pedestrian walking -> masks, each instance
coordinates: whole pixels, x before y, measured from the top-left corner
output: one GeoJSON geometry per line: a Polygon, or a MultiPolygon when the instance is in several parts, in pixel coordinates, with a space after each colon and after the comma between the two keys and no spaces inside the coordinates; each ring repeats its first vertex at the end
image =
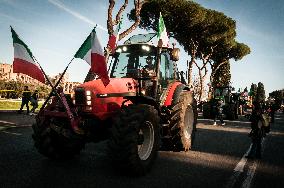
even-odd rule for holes
{"type": "Polygon", "coordinates": [[[38,90],[35,90],[31,97],[30,102],[31,100],[31,104],[33,107],[30,112],[31,112],[31,114],[32,116],[38,106],[38,90]]]}
{"type": "Polygon", "coordinates": [[[22,113],[24,105],[25,107],[26,105],[27,110],[27,114],[29,114],[29,107],[28,103],[29,103],[31,97],[31,93],[28,87],[29,86],[24,86],[24,90],[22,94],[22,101],[20,109],[19,109],[18,113],[22,113]]]}
{"type": "Polygon", "coordinates": [[[214,123],[213,125],[217,125],[217,117],[220,120],[221,124],[221,125],[225,125],[224,121],[223,120],[222,109],[223,111],[222,107],[223,101],[220,99],[214,99],[213,107],[214,123]]]}

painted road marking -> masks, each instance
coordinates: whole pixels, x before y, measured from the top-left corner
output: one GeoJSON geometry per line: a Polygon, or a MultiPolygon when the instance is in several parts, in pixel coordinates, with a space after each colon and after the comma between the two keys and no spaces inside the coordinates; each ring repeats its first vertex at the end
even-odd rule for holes
{"type": "MultiPolygon", "coordinates": [[[[224,122],[238,123],[250,124],[252,122],[246,121],[235,121],[237,120],[233,121],[229,120],[224,120],[224,122]]],[[[199,119],[198,117],[198,120],[213,121],[212,122],[214,121],[211,119],[199,119]]]]}
{"type": "Polygon", "coordinates": [[[255,173],[257,166],[258,162],[257,164],[257,161],[254,161],[252,165],[250,166],[248,170],[246,179],[243,181],[242,188],[249,188],[251,187],[251,183],[255,173]]]}
{"type": "Polygon", "coordinates": [[[0,131],[7,134],[18,135],[16,136],[21,135],[23,134],[19,133],[15,133],[7,131],[0,131]]]}
{"type": "Polygon", "coordinates": [[[244,167],[247,161],[247,158],[244,156],[247,156],[252,146],[252,143],[246,152],[242,157],[240,161],[238,163],[234,169],[234,173],[232,175],[229,179],[225,187],[227,188],[231,188],[234,187],[235,184],[238,178],[243,171],[244,169],[244,167]]]}
{"type": "Polygon", "coordinates": [[[239,162],[234,169],[235,172],[243,172],[244,167],[247,161],[247,158],[246,157],[250,151],[252,146],[252,143],[249,148],[245,154],[244,154],[242,158],[239,162]]]}
{"type": "MultiPolygon", "coordinates": [[[[250,151],[252,146],[252,143],[249,148],[245,154],[243,156],[239,162],[234,169],[234,173],[233,174],[229,179],[225,187],[228,188],[233,188],[238,179],[240,175],[240,174],[244,172],[244,168],[247,162],[247,158],[246,157],[250,151]]],[[[249,168],[246,174],[246,177],[242,184],[242,188],[250,188],[257,166],[258,163],[256,159],[251,166],[249,168]]],[[[263,138],[261,144],[264,152],[264,144],[265,138],[263,138]]]]}
{"type": "Polygon", "coordinates": [[[0,123],[8,124],[13,125],[17,125],[15,123],[6,121],[0,120],[0,123]]]}
{"type": "MultiPolygon", "coordinates": [[[[246,175],[247,175],[246,179],[243,181],[242,188],[249,188],[251,187],[251,183],[253,179],[258,163],[258,160],[255,160],[251,166],[250,166],[246,175]]],[[[264,151],[265,147],[264,148],[265,138],[263,138],[262,141],[261,146],[262,144],[262,151],[264,151]]]]}

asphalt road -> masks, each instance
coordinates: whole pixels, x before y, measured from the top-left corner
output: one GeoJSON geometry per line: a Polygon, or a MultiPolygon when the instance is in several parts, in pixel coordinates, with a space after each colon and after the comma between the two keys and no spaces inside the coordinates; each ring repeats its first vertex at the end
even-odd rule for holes
{"type": "Polygon", "coordinates": [[[34,117],[21,114],[0,112],[0,188],[17,187],[102,187],[144,187],[177,187],[194,188],[203,187],[234,188],[238,187],[251,188],[267,187],[280,188],[284,188],[284,114],[277,114],[275,123],[272,126],[272,130],[266,137],[263,143],[263,157],[259,160],[247,159],[243,157],[250,147],[250,139],[247,135],[250,130],[250,123],[245,121],[237,122],[229,122],[224,126],[213,126],[211,121],[203,120],[199,120],[195,144],[192,151],[188,152],[159,152],[159,156],[151,172],[145,176],[137,178],[124,176],[119,174],[113,170],[106,154],[106,143],[88,144],[79,157],[69,161],[57,162],[52,161],[39,154],[33,146],[31,125],[34,117]]]}

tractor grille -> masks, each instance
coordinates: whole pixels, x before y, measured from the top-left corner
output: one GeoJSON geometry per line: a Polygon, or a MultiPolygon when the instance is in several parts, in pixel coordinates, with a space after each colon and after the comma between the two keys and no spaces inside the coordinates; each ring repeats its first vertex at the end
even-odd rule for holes
{"type": "Polygon", "coordinates": [[[78,105],[85,105],[86,103],[86,99],[85,90],[82,88],[76,88],[75,91],[75,104],[78,105]]]}

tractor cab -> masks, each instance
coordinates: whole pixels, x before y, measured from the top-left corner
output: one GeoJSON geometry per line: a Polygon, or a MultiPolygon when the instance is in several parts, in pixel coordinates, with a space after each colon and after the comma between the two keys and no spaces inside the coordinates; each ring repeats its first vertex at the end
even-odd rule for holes
{"type": "Polygon", "coordinates": [[[115,53],[111,55],[108,63],[109,67],[108,69],[111,79],[120,78],[133,78],[137,83],[137,95],[149,96],[156,99],[161,95],[163,90],[171,83],[176,79],[176,62],[179,58],[179,49],[176,48],[158,47],[154,45],[153,41],[156,34],[152,33],[148,34],[143,34],[135,35],[131,37],[121,45],[117,47],[115,53]]]}
{"type": "Polygon", "coordinates": [[[171,54],[170,56],[171,49],[165,48],[161,49],[160,53],[158,52],[158,48],[152,45],[147,44],[143,43],[137,44],[125,44],[117,47],[116,51],[111,57],[109,64],[109,70],[110,78],[132,78],[138,82],[139,87],[137,87],[138,93],[143,95],[150,96],[154,98],[161,93],[162,88],[166,88],[169,83],[175,79],[176,66],[175,61],[171,61],[171,54]],[[159,53],[159,57],[157,57],[159,53]]]}
{"type": "Polygon", "coordinates": [[[213,93],[215,101],[216,100],[222,100],[223,105],[224,105],[230,101],[230,88],[228,87],[217,87],[214,89],[214,93],[213,93]]]}

